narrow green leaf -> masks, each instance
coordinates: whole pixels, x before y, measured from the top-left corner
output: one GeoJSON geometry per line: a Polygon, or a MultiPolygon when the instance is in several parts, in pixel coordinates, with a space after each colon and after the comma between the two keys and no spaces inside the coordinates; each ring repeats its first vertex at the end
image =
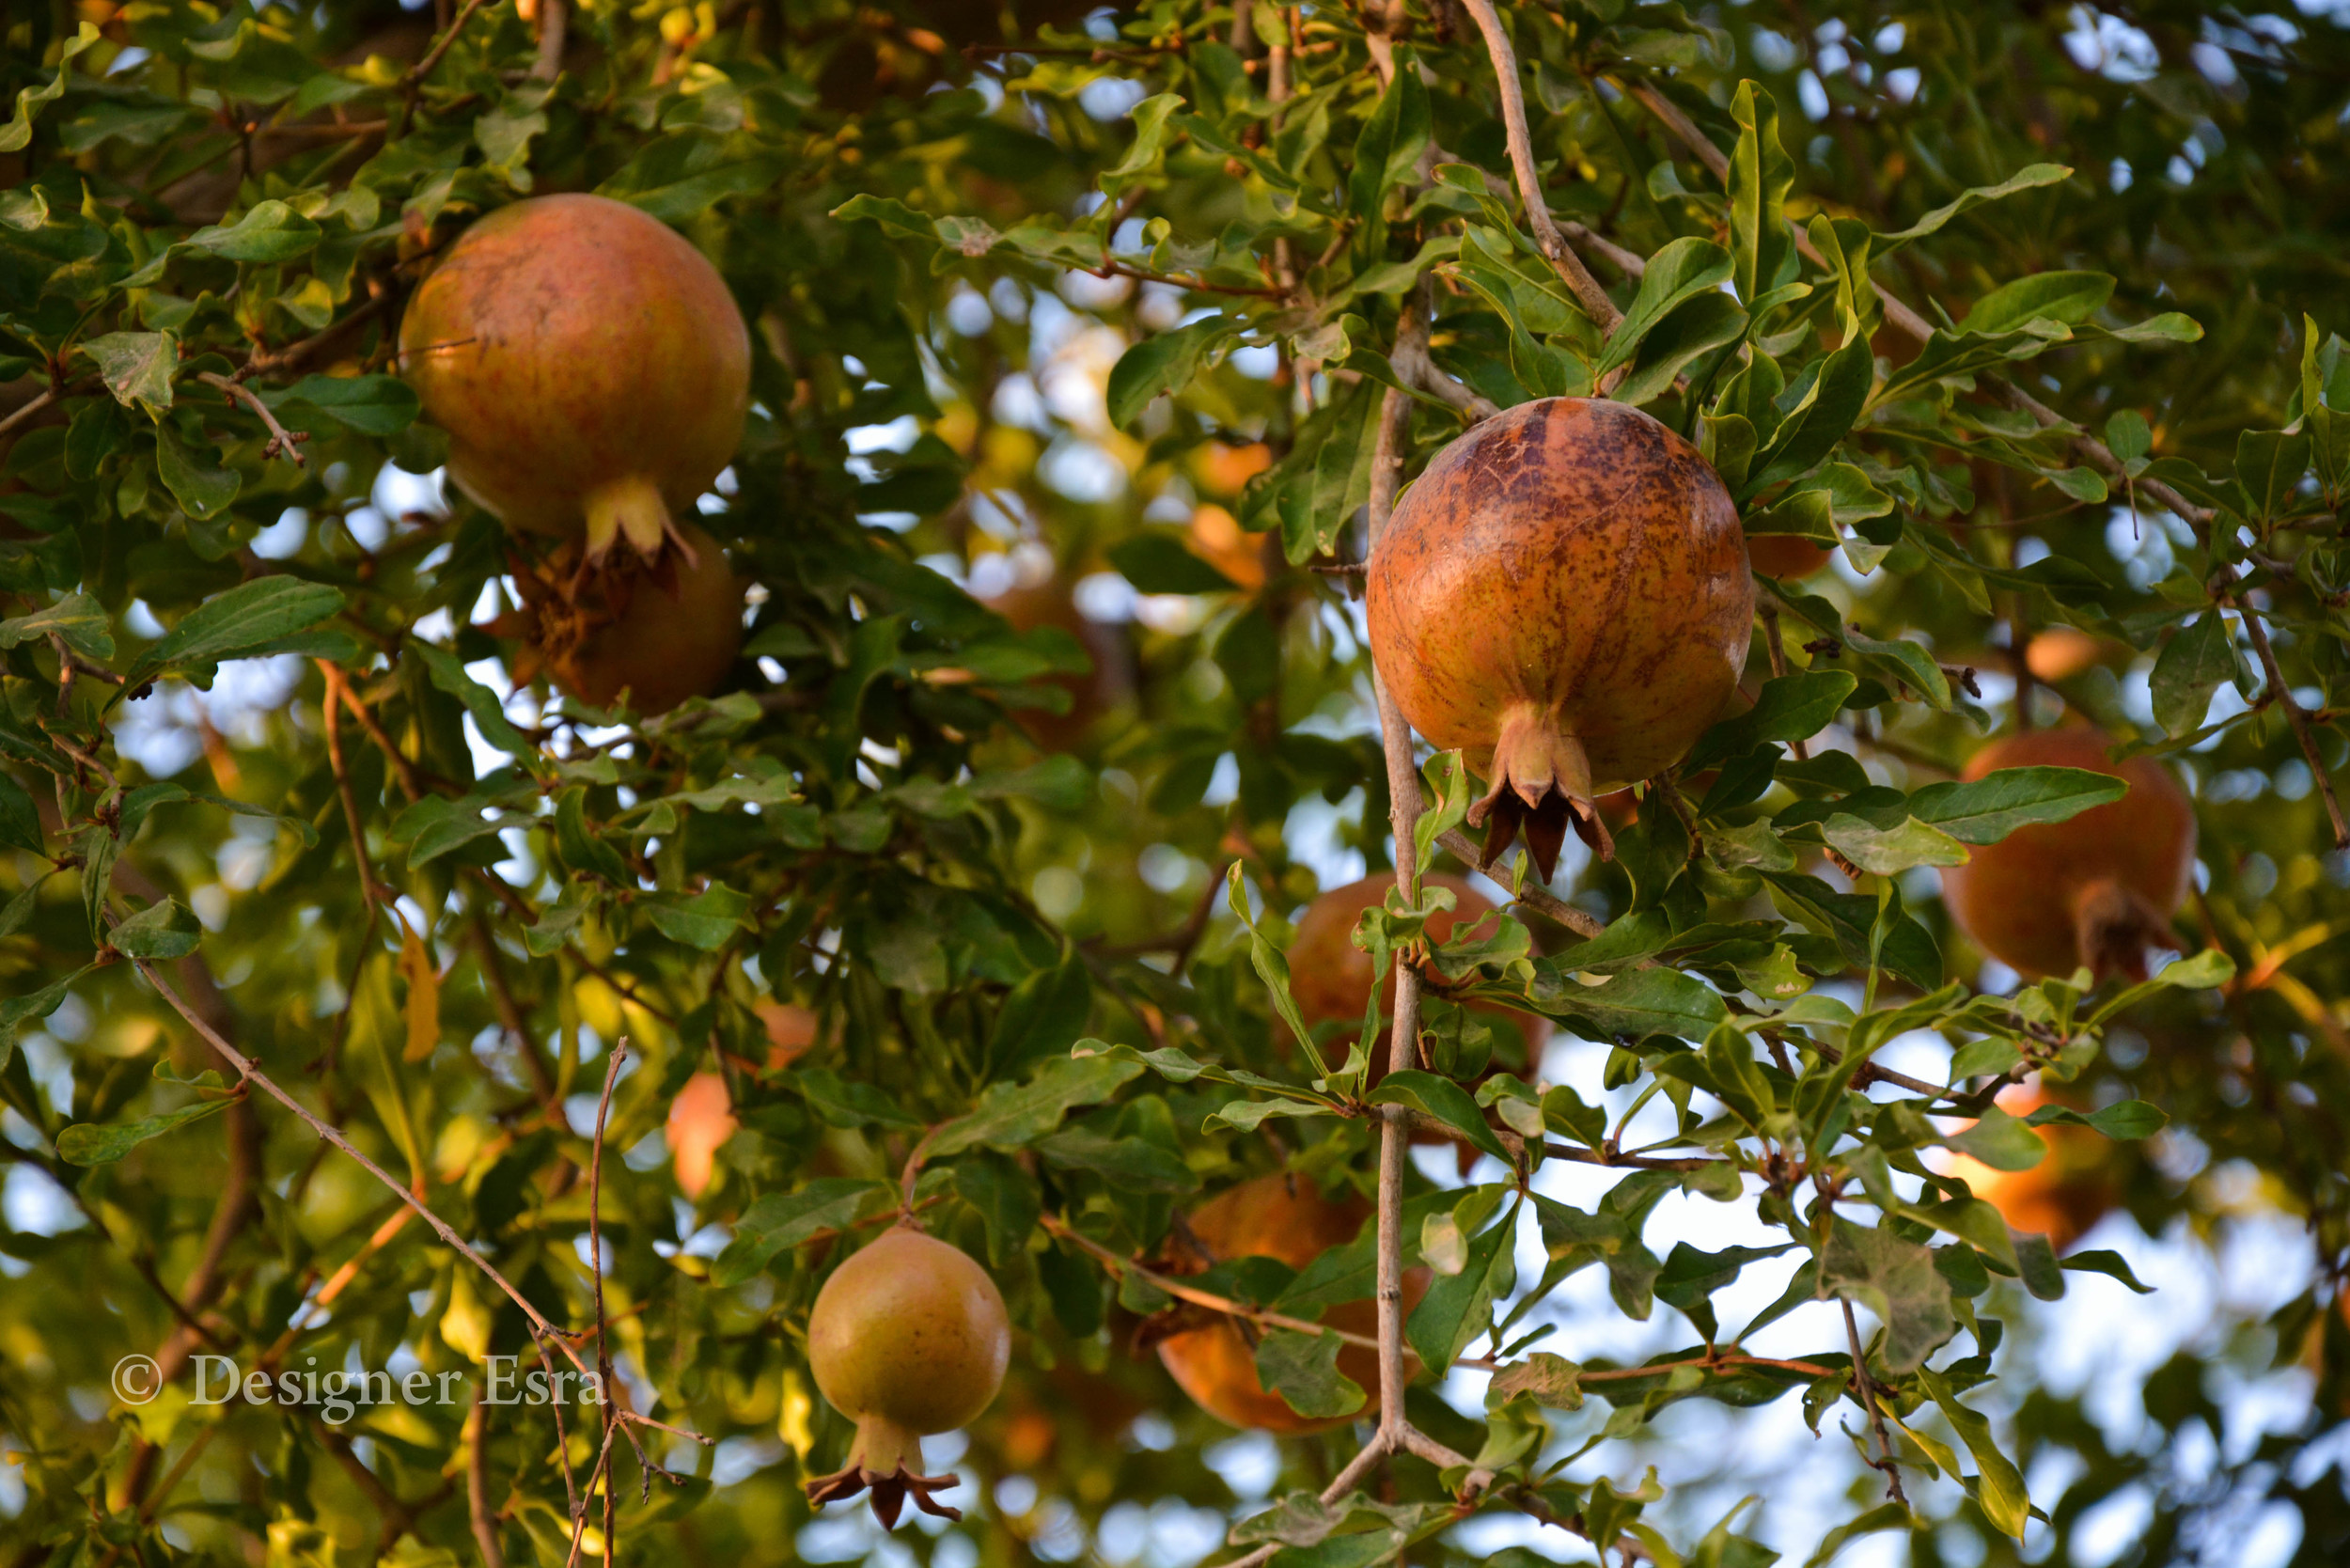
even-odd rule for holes
{"type": "Polygon", "coordinates": [[[234,1100],[221,1097],[131,1122],[109,1124],[73,1123],[60,1130],[55,1140],[58,1156],[69,1163],[86,1168],[119,1161],[141,1143],[224,1112],[234,1100]]]}

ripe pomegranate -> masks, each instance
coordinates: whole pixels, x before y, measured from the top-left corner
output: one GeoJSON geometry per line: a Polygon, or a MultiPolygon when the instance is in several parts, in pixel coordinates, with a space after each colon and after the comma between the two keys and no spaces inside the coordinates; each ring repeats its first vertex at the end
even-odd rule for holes
{"type": "Polygon", "coordinates": [[[487,623],[485,630],[523,639],[526,647],[512,664],[516,682],[526,682],[543,670],[566,692],[598,708],[612,707],[624,694],[638,714],[657,714],[716,689],[742,647],[744,581],[736,576],[717,541],[691,522],[678,535],[683,546],[650,564],[614,559],[600,570],[580,571],[576,543],[562,543],[541,565],[512,557],[512,573],[525,600],[523,609],[487,623]]]}
{"type": "Polygon", "coordinates": [[[1205,504],[1196,510],[1188,526],[1193,551],[1214,567],[1241,589],[1253,590],[1262,587],[1267,577],[1267,545],[1273,535],[1266,533],[1252,534],[1245,531],[1230,511],[1218,505],[1205,504]]]}
{"type": "Polygon", "coordinates": [[[1048,625],[1070,633],[1084,646],[1093,664],[1089,673],[1055,675],[1049,682],[1071,694],[1071,703],[1066,713],[1053,713],[1042,708],[1013,709],[1016,723],[1041,747],[1049,751],[1073,750],[1099,718],[1132,693],[1132,664],[1126,643],[1118,629],[1091,619],[1076,606],[1069,584],[1058,574],[1041,581],[1017,585],[982,602],[1022,632],[1048,625]]]}
{"type": "Polygon", "coordinates": [[[1010,1352],[1010,1325],[1004,1302],[992,1278],[965,1253],[902,1222],[841,1263],[820,1289],[807,1324],[810,1371],[826,1400],[858,1425],[844,1468],[807,1483],[807,1496],[818,1506],[871,1489],[870,1506],[885,1527],[893,1527],[908,1495],[922,1511],[952,1520],[961,1513],[933,1500],[932,1494],[959,1483],[956,1475],[921,1476],[919,1436],[961,1428],[986,1409],[1003,1382],[1010,1352]]]}
{"type": "Polygon", "coordinates": [[[691,1200],[699,1200],[713,1175],[715,1152],[737,1130],[726,1080],[717,1073],[699,1073],[693,1075],[671,1102],[666,1131],[679,1188],[691,1200]]]}
{"type": "Polygon", "coordinates": [[[1749,536],[1747,541],[1748,558],[1755,573],[1790,582],[1810,576],[1826,565],[1833,552],[1810,540],[1796,535],[1772,534],[1749,536]]]}
{"type": "Polygon", "coordinates": [[[749,336],[727,284],[698,250],[666,225],[625,203],[583,193],[527,198],[490,213],[465,230],[409,300],[400,326],[401,362],[430,417],[450,434],[449,476],[462,490],[514,529],[585,536],[589,560],[601,562],[619,537],[650,560],[737,449],[748,407],[749,336]]]}
{"type": "Polygon", "coordinates": [[[2051,627],[2033,635],[2026,647],[2026,666],[2033,676],[2047,683],[2059,683],[2078,675],[2099,664],[2126,664],[2133,651],[2129,645],[2093,636],[2071,627],[2051,627]]]}
{"type": "Polygon", "coordinates": [[[767,1065],[770,1072],[786,1068],[816,1044],[819,1033],[819,1015],[798,1004],[779,1003],[764,996],[752,1002],[752,1010],[760,1021],[769,1043],[767,1065]]]}
{"type": "Polygon", "coordinates": [[[1944,898],[1954,919],[1982,949],[2027,977],[2064,976],[2086,964],[2099,980],[2115,972],[2142,980],[2149,948],[2176,946],[2169,918],[2188,891],[2197,830],[2190,801],[2172,775],[2154,758],[2140,755],[2118,765],[2107,759],[2108,737],[2087,725],[2010,735],[1977,751],[1963,776],[1973,781],[1998,769],[2039,765],[2083,769],[2123,778],[2130,788],[2123,798],[2060,823],[2024,826],[1998,843],[1974,848],[1967,863],[1943,871],[1944,898]]]}
{"type": "Polygon", "coordinates": [[[1613,849],[1593,795],[1648,777],[1684,753],[1738,682],[1750,640],[1755,591],[1734,504],[1717,477],[1691,446],[1643,412],[1606,400],[1550,399],[1521,404],[1478,425],[1439,452],[1402,499],[1368,563],[1368,620],[1373,656],[1406,718],[1439,748],[1463,747],[1490,788],[1467,813],[1472,825],[1491,824],[1483,848],[1487,864],[1524,829],[1538,870],[1550,876],[1569,823],[1602,856],[1613,849]]]}
{"type": "MultiPolygon", "coordinates": [[[[1371,1212],[1370,1204],[1352,1195],[1338,1202],[1323,1199],[1309,1179],[1278,1173],[1242,1183],[1189,1215],[1190,1233],[1215,1261],[1263,1255],[1301,1270],[1327,1248],[1351,1242],[1371,1212]]],[[[1339,1371],[1366,1389],[1370,1402],[1353,1417],[1318,1420],[1302,1416],[1258,1380],[1253,1341],[1243,1334],[1235,1320],[1224,1318],[1209,1325],[1172,1335],[1157,1344],[1162,1363],[1184,1392],[1212,1415],[1234,1427],[1292,1435],[1314,1432],[1377,1412],[1377,1355],[1369,1347],[1348,1344],[1338,1355],[1339,1371]]],[[[1376,1304],[1369,1299],[1340,1304],[1322,1314],[1321,1323],[1344,1331],[1371,1336],[1376,1332],[1376,1304]]],[[[1404,1294],[1407,1314],[1425,1293],[1431,1276],[1425,1268],[1405,1271],[1404,1294]]],[[[1208,1262],[1178,1245],[1170,1270],[1196,1273],[1208,1262]]]]}
{"type": "MultiPolygon", "coordinates": [[[[1305,1022],[1310,1027],[1328,1022],[1357,1027],[1367,1008],[1373,978],[1371,955],[1354,945],[1351,937],[1362,910],[1378,906],[1395,885],[1392,876],[1372,876],[1323,893],[1312,902],[1299,920],[1289,952],[1292,990],[1305,1022]]],[[[1473,927],[1496,907],[1461,878],[1435,872],[1423,880],[1449,887],[1456,897],[1455,910],[1432,917],[1425,929],[1433,944],[1449,940],[1456,928],[1473,927]]],[[[1482,1001],[1475,1009],[1515,1027],[1531,1053],[1548,1037],[1548,1020],[1482,1001]]],[[[1330,1041],[1325,1052],[1333,1066],[1344,1061],[1352,1030],[1330,1041]]],[[[1391,967],[1378,977],[1383,1014],[1392,1008],[1394,979],[1391,967]]],[[[1371,1075],[1374,1084],[1386,1069],[1386,1054],[1375,1056],[1371,1075]]]]}
{"type": "MultiPolygon", "coordinates": [[[[2044,1233],[2057,1252],[2068,1251],[2096,1222],[2116,1206],[2118,1199],[2108,1163],[2109,1141],[2091,1128],[2064,1123],[2034,1129],[2048,1150],[2040,1164],[2025,1171],[2002,1171],[1964,1154],[1950,1156],[1944,1172],[1964,1179],[1974,1196],[1993,1203],[2013,1231],[2044,1233]]],[[[2019,1087],[2001,1093],[1998,1102],[2009,1114],[2022,1119],[2049,1100],[2043,1090],[2019,1087]]]]}

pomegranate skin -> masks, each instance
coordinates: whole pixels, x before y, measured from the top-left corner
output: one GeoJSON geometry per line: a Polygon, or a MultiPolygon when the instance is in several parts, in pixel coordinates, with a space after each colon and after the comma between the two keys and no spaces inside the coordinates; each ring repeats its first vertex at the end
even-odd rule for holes
{"type": "Polygon", "coordinates": [[[1827,564],[1832,553],[1826,548],[1800,535],[1755,535],[1748,539],[1748,552],[1752,570],[1760,574],[1784,581],[1794,581],[1811,575],[1827,564]]]}
{"type": "Polygon", "coordinates": [[[2076,726],[2013,735],[1982,747],[1967,764],[1963,776],[1971,781],[2003,767],[2051,766],[2083,769],[2123,778],[2130,788],[2123,798],[2060,823],[2026,825],[1997,844],[1973,848],[1967,863],[1943,870],[1944,900],[1957,924],[1984,950],[2027,977],[2065,976],[2086,964],[2100,980],[2114,972],[2143,979],[2148,947],[2173,944],[2168,919],[2186,896],[2194,860],[2196,827],[2191,803],[2172,774],[2153,757],[2138,756],[2116,765],[2107,756],[2109,739],[2092,727],[2076,726]]]}
{"type": "Polygon", "coordinates": [[[715,689],[729,670],[742,645],[744,583],[735,574],[718,542],[697,525],[686,524],[681,536],[695,552],[690,563],[682,551],[672,555],[673,577],[668,586],[646,572],[629,583],[625,606],[613,620],[589,633],[576,647],[550,661],[551,671],[567,691],[596,707],[610,707],[626,688],[632,707],[640,714],[658,714],[715,689]]]}
{"type": "Polygon", "coordinates": [[[516,530],[587,536],[590,556],[600,559],[621,535],[649,559],[737,450],[748,408],[749,337],[740,310],[717,270],[682,236],[630,205],[592,195],[566,194],[526,199],[488,214],[463,232],[409,301],[400,327],[402,368],[431,419],[450,433],[449,474],[461,489],[516,530]]]}
{"type": "Polygon", "coordinates": [[[1488,830],[1487,864],[1526,826],[1528,848],[1547,878],[1569,823],[1604,855],[1612,850],[1593,795],[1652,776],[1685,752],[1737,684],[1749,644],[1755,597],[1744,536],[1731,497],[1695,448],[1645,413],[1609,400],[1561,398],[1523,403],[1478,425],[1439,452],[1397,508],[1368,565],[1367,611],[1373,658],[1406,718],[1438,748],[1462,748],[1490,786],[1468,818],[1488,830]]]}
{"type": "MultiPolygon", "coordinates": [[[[1369,1204],[1352,1194],[1337,1202],[1323,1199],[1309,1178],[1277,1173],[1241,1184],[1212,1200],[1187,1216],[1192,1235],[1217,1260],[1263,1255],[1301,1270],[1327,1248],[1352,1242],[1371,1212],[1369,1204]]],[[[1366,1390],[1367,1403],[1352,1416],[1322,1419],[1306,1418],[1260,1383],[1252,1345],[1228,1318],[1208,1327],[1170,1336],[1157,1345],[1162,1362],[1183,1390],[1211,1415],[1233,1427],[1300,1435],[1376,1415],[1378,1376],[1375,1351],[1349,1343],[1339,1353],[1338,1370],[1366,1390]]],[[[1340,1304],[1323,1313],[1319,1322],[1345,1332],[1371,1335],[1376,1333],[1376,1303],[1366,1299],[1340,1304]]],[[[1431,1276],[1425,1268],[1406,1270],[1403,1284],[1406,1314],[1425,1294],[1431,1276]]],[[[1176,1267],[1195,1272],[1201,1261],[1179,1247],[1176,1267]]]]}
{"type": "MultiPolygon", "coordinates": [[[[2025,1171],[1998,1170],[1966,1155],[1951,1155],[1944,1166],[1944,1173],[1965,1179],[1974,1196],[1994,1204],[2011,1230],[2046,1234],[2054,1250],[2065,1253],[2118,1203],[2118,1191],[2108,1165],[2108,1141],[2092,1128],[2060,1123],[2034,1129],[2047,1150],[2038,1165],[2025,1171]]],[[[2049,1101],[2043,1090],[2019,1087],[1998,1096],[2001,1108],[2020,1120],[2049,1101]]]]}

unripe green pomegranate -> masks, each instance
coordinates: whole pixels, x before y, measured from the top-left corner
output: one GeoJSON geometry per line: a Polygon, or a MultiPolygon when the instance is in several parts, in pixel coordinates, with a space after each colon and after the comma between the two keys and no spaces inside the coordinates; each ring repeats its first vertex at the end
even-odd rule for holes
{"type": "Polygon", "coordinates": [[[2082,725],[2009,735],[1978,750],[1963,774],[1970,781],[2001,768],[2053,765],[2120,776],[2129,787],[2123,797],[2060,823],[2025,825],[1998,843],[1973,848],[1966,863],[1943,871],[1944,899],[1954,919],[1982,949],[2028,978],[2068,975],[2086,964],[2099,981],[2116,972],[2135,980],[2146,978],[2149,949],[2178,945],[2169,921],[2190,887],[2197,826],[2190,799],[2169,769],[2155,758],[2139,755],[2117,764],[2107,757],[2108,736],[2082,725]]]}
{"type": "Polygon", "coordinates": [[[570,193],[527,199],[490,212],[462,233],[408,302],[400,332],[403,369],[430,417],[450,434],[449,475],[461,489],[516,530],[585,536],[590,561],[600,561],[621,536],[647,560],[656,556],[682,514],[734,456],[748,405],[749,337],[739,307],[714,267],[684,238],[635,208],[600,196],[570,193]]]}
{"type": "Polygon", "coordinates": [[[1003,1298],[985,1270],[959,1249],[901,1223],[840,1264],[819,1291],[808,1323],[810,1369],[825,1400],[856,1422],[856,1436],[842,1470],[807,1482],[808,1498],[818,1506],[870,1489],[870,1506],[885,1527],[894,1527],[908,1495],[925,1513],[958,1520],[961,1512],[935,1502],[931,1494],[958,1484],[958,1477],[919,1475],[921,1435],[959,1429],[984,1411],[1001,1387],[1009,1359],[1010,1328],[1003,1298]]]}
{"type": "Polygon", "coordinates": [[[1472,825],[1487,825],[1486,864],[1524,830],[1537,867],[1548,878],[1570,823],[1604,857],[1613,850],[1594,795],[1649,777],[1682,756],[1712,720],[1741,675],[1750,639],[1755,592],[1736,509],[1718,478],[1691,446],[1645,413],[1612,400],[1560,398],[1523,403],[1478,425],[1441,450],[1397,507],[1368,564],[1367,612],[1372,656],[1407,720],[1439,748],[1462,748],[1490,787],[1467,813],[1472,825]]]}

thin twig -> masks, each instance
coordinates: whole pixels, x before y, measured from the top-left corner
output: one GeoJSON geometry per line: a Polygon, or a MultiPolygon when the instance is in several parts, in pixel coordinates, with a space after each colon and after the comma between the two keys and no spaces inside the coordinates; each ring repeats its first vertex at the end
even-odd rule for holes
{"type": "Polygon", "coordinates": [[[482,1402],[482,1391],[477,1388],[473,1405],[467,1417],[465,1436],[469,1447],[466,1466],[468,1513],[472,1531],[482,1557],[484,1568],[505,1568],[498,1534],[498,1525],[488,1499],[486,1449],[487,1435],[486,1406],[482,1402]]]}
{"type": "Polygon", "coordinates": [[[15,410],[0,419],[0,435],[3,435],[59,400],[60,393],[55,387],[41,392],[15,410]]]}
{"type": "Polygon", "coordinates": [[[467,0],[466,4],[429,51],[407,74],[405,85],[412,92],[428,78],[473,15],[485,4],[487,0],[467,0]]]}
{"type": "Polygon", "coordinates": [[[1543,193],[1528,134],[1519,68],[1509,36],[1491,0],[1462,0],[1483,36],[1499,86],[1509,151],[1520,196],[1540,249],[1586,310],[1606,334],[1623,319],[1604,288],[1574,253],[1552,219],[1543,193]]]}
{"type": "Polygon", "coordinates": [[[244,403],[262,422],[271,434],[263,449],[264,459],[283,455],[299,467],[306,465],[298,444],[309,439],[308,432],[290,432],[280,424],[272,411],[255,393],[236,380],[212,371],[198,372],[197,380],[221,391],[232,401],[244,403]]]}
{"type": "Polygon", "coordinates": [[[2268,684],[2296,738],[2326,807],[2334,832],[2337,850],[2350,849],[2350,823],[2346,823],[2329,771],[2318,749],[2308,711],[2303,709],[2282,675],[2259,613],[2238,596],[2224,593],[2220,602],[2236,607],[2262,664],[2268,684]]]}
{"type": "MultiPolygon", "coordinates": [[[[1605,922],[1558,898],[1538,882],[1530,879],[1513,895],[1514,901],[1531,907],[1585,938],[1596,937],[1605,928],[1605,922]]],[[[1482,851],[1457,827],[1439,836],[1436,842],[1468,866],[1480,866],[1482,851]]],[[[1511,885],[1512,873],[1507,866],[1486,873],[1505,887],[1511,885]]]]}
{"type": "Polygon", "coordinates": [[[257,1084],[303,1121],[318,1137],[348,1156],[415,1211],[444,1241],[496,1284],[522,1310],[536,1331],[556,1338],[579,1372],[589,1370],[558,1329],[488,1261],[407,1187],[348,1140],[340,1131],[316,1115],[227,1042],[189,1006],[146,959],[133,959],[137,970],[196,1031],[243,1079],[257,1084]]]}
{"type": "Polygon", "coordinates": [[[1907,1503],[1901,1478],[1898,1455],[1878,1403],[1872,1376],[1867,1369],[1852,1301],[1847,1297],[1841,1299],[1852,1360],[1852,1382],[1866,1411],[1883,1457],[1871,1465],[1888,1477],[1889,1496],[1906,1509],[1907,1503]]]}
{"type": "Polygon", "coordinates": [[[537,55],[529,74],[532,80],[552,81],[558,75],[567,39],[569,0],[539,0],[538,11],[539,34],[537,55]]]}

